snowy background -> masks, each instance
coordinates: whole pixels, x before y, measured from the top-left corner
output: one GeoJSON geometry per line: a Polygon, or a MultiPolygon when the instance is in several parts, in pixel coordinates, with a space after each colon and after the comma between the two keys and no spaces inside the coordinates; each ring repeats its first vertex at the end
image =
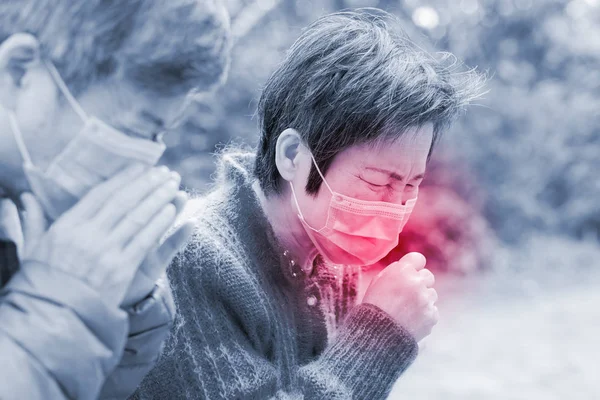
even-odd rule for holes
{"type": "Polygon", "coordinates": [[[448,51],[489,76],[488,93],[445,137],[429,167],[426,183],[397,253],[413,250],[424,252],[437,276],[441,319],[433,334],[423,342],[419,359],[396,385],[389,399],[517,399],[600,399],[600,362],[600,176],[600,0],[294,0],[227,0],[236,40],[229,82],[212,96],[189,107],[187,122],[178,134],[167,135],[168,150],[163,161],[182,173],[186,187],[202,192],[207,189],[214,166],[214,152],[229,142],[256,144],[256,120],[252,118],[261,87],[303,27],[319,16],[338,9],[371,6],[382,8],[400,17],[404,29],[421,45],[433,51],[448,51]]]}

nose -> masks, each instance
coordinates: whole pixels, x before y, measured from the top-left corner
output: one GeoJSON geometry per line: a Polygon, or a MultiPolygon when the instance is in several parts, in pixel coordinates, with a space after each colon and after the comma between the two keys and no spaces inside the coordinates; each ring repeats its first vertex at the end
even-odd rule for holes
{"type": "Polygon", "coordinates": [[[404,205],[409,200],[415,199],[417,197],[418,193],[418,187],[415,188],[405,187],[401,195],[401,204],[404,205]]]}
{"type": "Polygon", "coordinates": [[[411,187],[407,185],[403,185],[403,186],[395,188],[395,190],[391,191],[385,198],[381,199],[386,202],[395,204],[404,205],[409,200],[415,199],[418,194],[418,187],[411,187]]]}

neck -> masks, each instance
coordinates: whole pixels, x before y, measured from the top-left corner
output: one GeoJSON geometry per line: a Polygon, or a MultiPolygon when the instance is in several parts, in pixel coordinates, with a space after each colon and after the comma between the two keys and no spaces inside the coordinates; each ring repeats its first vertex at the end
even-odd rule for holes
{"type": "Polygon", "coordinates": [[[317,253],[316,248],[308,236],[300,220],[291,204],[290,197],[290,191],[285,189],[283,193],[276,195],[266,196],[260,187],[258,180],[253,184],[253,188],[259,199],[263,211],[273,230],[275,235],[282,247],[289,251],[291,255],[299,264],[303,269],[307,269],[312,264],[317,253]]]}

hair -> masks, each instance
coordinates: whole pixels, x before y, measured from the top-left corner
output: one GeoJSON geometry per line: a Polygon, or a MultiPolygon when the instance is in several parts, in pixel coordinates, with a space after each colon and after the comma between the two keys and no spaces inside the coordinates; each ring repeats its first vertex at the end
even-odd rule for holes
{"type": "MultiPolygon", "coordinates": [[[[276,144],[279,136],[285,129],[292,128],[299,132],[302,140],[312,153],[316,162],[325,174],[337,154],[354,145],[398,138],[410,128],[432,123],[434,128],[433,142],[429,155],[440,134],[473,99],[479,96],[483,83],[483,77],[473,71],[458,71],[459,64],[454,56],[446,53],[434,56],[419,48],[399,27],[399,20],[378,9],[360,9],[335,13],[322,17],[306,28],[288,52],[284,60],[267,81],[258,103],[258,114],[260,137],[254,171],[266,195],[280,193],[281,179],[275,163],[276,144]]],[[[305,191],[310,194],[317,194],[322,180],[312,165],[305,191]]]]}
{"type": "Polygon", "coordinates": [[[218,0],[87,0],[83,1],[61,0],[21,0],[0,2],[0,42],[12,34],[22,32],[36,36],[41,45],[42,56],[52,60],[71,90],[76,93],[83,91],[93,82],[109,77],[118,72],[142,89],[164,95],[176,95],[195,90],[202,91],[209,90],[223,80],[228,68],[230,40],[229,23],[227,12],[218,0]]]}

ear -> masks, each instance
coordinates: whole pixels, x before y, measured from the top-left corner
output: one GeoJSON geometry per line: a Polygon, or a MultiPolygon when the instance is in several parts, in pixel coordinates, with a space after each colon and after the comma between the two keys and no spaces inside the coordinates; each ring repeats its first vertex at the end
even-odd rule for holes
{"type": "Polygon", "coordinates": [[[27,74],[32,67],[39,65],[40,59],[39,42],[34,36],[26,33],[17,33],[10,36],[0,44],[0,105],[9,110],[14,110],[17,98],[21,90],[26,86],[27,74]]]}
{"type": "Polygon", "coordinates": [[[279,173],[284,180],[289,181],[293,180],[298,170],[299,162],[302,148],[306,146],[302,145],[302,140],[299,133],[295,130],[291,128],[288,128],[279,135],[276,145],[275,160],[279,173]]]}

